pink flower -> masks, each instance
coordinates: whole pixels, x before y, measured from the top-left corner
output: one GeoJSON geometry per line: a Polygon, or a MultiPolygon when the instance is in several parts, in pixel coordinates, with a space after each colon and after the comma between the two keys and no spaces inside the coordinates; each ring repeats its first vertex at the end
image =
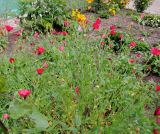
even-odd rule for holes
{"type": "Polygon", "coordinates": [[[81,32],[83,31],[80,25],[78,27],[78,31],[81,32]]]}
{"type": "Polygon", "coordinates": [[[9,60],[10,63],[12,63],[16,60],[15,59],[11,57],[9,60]]]}
{"type": "Polygon", "coordinates": [[[145,14],[143,13],[142,14],[141,12],[140,17],[142,20],[145,16],[145,14]]]}
{"type": "Polygon", "coordinates": [[[41,75],[44,71],[44,69],[43,68],[39,68],[37,69],[36,70],[39,75],[41,75]]]}
{"type": "Polygon", "coordinates": [[[69,23],[68,20],[64,20],[64,25],[65,27],[69,27],[69,23]]]}
{"type": "Polygon", "coordinates": [[[131,48],[136,46],[137,44],[135,42],[131,42],[129,46],[131,48]]]}
{"type": "Polygon", "coordinates": [[[18,37],[21,35],[21,31],[19,31],[14,34],[18,37]]]}
{"type": "Polygon", "coordinates": [[[79,94],[79,88],[77,87],[75,87],[75,90],[76,94],[79,94]]]}
{"type": "Polygon", "coordinates": [[[67,44],[67,43],[64,39],[64,41],[62,41],[62,43],[65,47],[67,44]]]}
{"type": "Polygon", "coordinates": [[[59,47],[59,51],[64,51],[64,46],[62,45],[60,46],[59,47]]]}
{"type": "Polygon", "coordinates": [[[116,30],[116,26],[114,25],[110,25],[110,29],[111,31],[115,31],[116,30]]]}
{"type": "Polygon", "coordinates": [[[154,115],[159,116],[160,114],[160,107],[157,107],[154,113],[154,115]]]}
{"type": "Polygon", "coordinates": [[[142,55],[138,53],[139,54],[136,54],[137,59],[138,58],[141,58],[142,56],[142,55]]]}
{"type": "Polygon", "coordinates": [[[131,64],[135,63],[135,60],[134,59],[130,59],[129,62],[131,64]]]}
{"type": "Polygon", "coordinates": [[[25,99],[31,94],[31,90],[25,89],[20,90],[18,92],[19,96],[24,98],[25,99]]]}
{"type": "Polygon", "coordinates": [[[124,35],[121,33],[119,36],[121,40],[124,38],[124,35]]]}
{"type": "Polygon", "coordinates": [[[103,39],[107,38],[106,37],[106,34],[102,34],[101,37],[103,39]]]}
{"type": "Polygon", "coordinates": [[[157,118],[156,121],[157,124],[160,125],[160,118],[157,118]]]}
{"type": "Polygon", "coordinates": [[[9,32],[11,32],[14,28],[13,27],[9,25],[5,25],[5,29],[9,32]]]}
{"type": "Polygon", "coordinates": [[[151,50],[150,50],[153,55],[156,56],[160,56],[160,49],[156,48],[151,48],[151,50]]]}
{"type": "Polygon", "coordinates": [[[156,91],[160,91],[160,85],[156,85],[156,91]]]}
{"type": "Polygon", "coordinates": [[[48,68],[48,64],[45,62],[43,65],[44,68],[48,68]]]}
{"type": "Polygon", "coordinates": [[[33,36],[36,40],[39,36],[39,33],[37,32],[35,32],[33,36]]]}
{"type": "Polygon", "coordinates": [[[44,53],[45,50],[44,47],[38,47],[37,50],[37,52],[39,55],[44,53]]]}
{"type": "Polygon", "coordinates": [[[3,113],[3,119],[5,120],[9,118],[9,116],[6,112],[4,115],[3,113]]]}

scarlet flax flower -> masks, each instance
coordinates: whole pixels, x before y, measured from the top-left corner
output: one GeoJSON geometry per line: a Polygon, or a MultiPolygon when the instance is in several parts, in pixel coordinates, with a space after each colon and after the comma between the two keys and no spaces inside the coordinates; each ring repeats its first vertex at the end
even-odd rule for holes
{"type": "Polygon", "coordinates": [[[136,61],[134,59],[130,59],[129,62],[131,64],[132,64],[136,61]]]}
{"type": "Polygon", "coordinates": [[[137,44],[135,42],[131,42],[129,46],[131,48],[136,46],[137,44]]]}
{"type": "Polygon", "coordinates": [[[11,32],[14,28],[13,27],[9,25],[5,25],[5,29],[9,32],[11,32]]]}
{"type": "Polygon", "coordinates": [[[44,47],[38,47],[37,50],[37,52],[39,55],[44,53],[45,50],[44,47]]]}
{"type": "Polygon", "coordinates": [[[64,20],[64,25],[65,27],[69,27],[69,23],[68,20],[64,20]]]}
{"type": "Polygon", "coordinates": [[[156,91],[160,91],[160,85],[156,85],[156,91]]]}
{"type": "Polygon", "coordinates": [[[31,90],[26,89],[22,89],[18,91],[19,96],[25,99],[31,94],[31,90]]]}
{"type": "Polygon", "coordinates": [[[153,129],[153,134],[158,134],[158,129],[156,128],[153,129]]]}
{"type": "Polygon", "coordinates": [[[10,63],[12,63],[16,60],[15,59],[11,57],[9,60],[10,63]]]}
{"type": "Polygon", "coordinates": [[[76,94],[79,94],[79,88],[77,87],[75,87],[75,90],[76,94]]]}
{"type": "Polygon", "coordinates": [[[150,50],[152,54],[152,55],[156,56],[160,56],[160,49],[156,48],[151,48],[151,50],[150,50]]]}
{"type": "Polygon", "coordinates": [[[44,69],[43,68],[39,68],[37,69],[36,70],[39,75],[41,75],[44,71],[44,69]]]}
{"type": "Polygon", "coordinates": [[[114,30],[115,31],[116,30],[116,26],[114,25],[110,25],[110,30],[113,31],[114,30]]]}
{"type": "Polygon", "coordinates": [[[158,107],[157,107],[154,113],[154,115],[159,116],[160,114],[160,106],[158,107]]]}

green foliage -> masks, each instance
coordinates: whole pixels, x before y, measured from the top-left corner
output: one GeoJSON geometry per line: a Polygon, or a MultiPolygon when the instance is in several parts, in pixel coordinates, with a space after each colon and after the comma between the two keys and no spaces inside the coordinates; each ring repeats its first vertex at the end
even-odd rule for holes
{"type": "Polygon", "coordinates": [[[135,0],[134,3],[135,7],[137,11],[138,12],[142,12],[147,9],[149,5],[150,5],[152,0],[135,0]]]}
{"type": "Polygon", "coordinates": [[[19,0],[19,15],[18,17],[20,18],[22,26],[23,26],[26,28],[34,30],[34,31],[45,32],[52,30],[52,28],[60,30],[62,29],[64,19],[67,17],[67,13],[66,4],[64,0],[31,0],[27,1],[23,0],[19,0]]]}
{"type": "Polygon", "coordinates": [[[147,26],[156,27],[160,27],[160,16],[154,15],[144,15],[146,16],[142,19],[141,24],[143,24],[147,26]]]}
{"type": "Polygon", "coordinates": [[[108,19],[110,16],[110,14],[105,10],[102,10],[98,11],[98,13],[100,17],[100,18],[104,18],[108,19]]]}

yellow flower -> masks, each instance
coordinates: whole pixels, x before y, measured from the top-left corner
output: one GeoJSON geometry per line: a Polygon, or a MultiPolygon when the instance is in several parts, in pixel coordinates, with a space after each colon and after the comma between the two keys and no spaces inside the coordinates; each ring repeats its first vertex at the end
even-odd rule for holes
{"type": "Polygon", "coordinates": [[[77,18],[78,22],[85,22],[86,20],[86,16],[82,14],[78,13],[80,14],[77,14],[77,18]]]}
{"type": "Polygon", "coordinates": [[[76,9],[77,10],[72,10],[72,17],[76,17],[78,13],[79,14],[81,13],[76,9]]]}
{"type": "Polygon", "coordinates": [[[94,1],[92,0],[87,0],[88,3],[92,3],[94,1]]]}
{"type": "Polygon", "coordinates": [[[91,8],[91,6],[88,6],[88,10],[92,9],[91,8]]]}

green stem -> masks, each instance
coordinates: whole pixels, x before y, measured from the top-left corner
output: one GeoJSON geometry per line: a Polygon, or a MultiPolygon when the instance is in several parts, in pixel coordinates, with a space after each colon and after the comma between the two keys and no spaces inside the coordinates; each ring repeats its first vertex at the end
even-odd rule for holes
{"type": "Polygon", "coordinates": [[[1,120],[0,121],[0,128],[2,128],[2,130],[4,133],[5,134],[9,134],[8,131],[8,130],[5,126],[1,120]]]}

